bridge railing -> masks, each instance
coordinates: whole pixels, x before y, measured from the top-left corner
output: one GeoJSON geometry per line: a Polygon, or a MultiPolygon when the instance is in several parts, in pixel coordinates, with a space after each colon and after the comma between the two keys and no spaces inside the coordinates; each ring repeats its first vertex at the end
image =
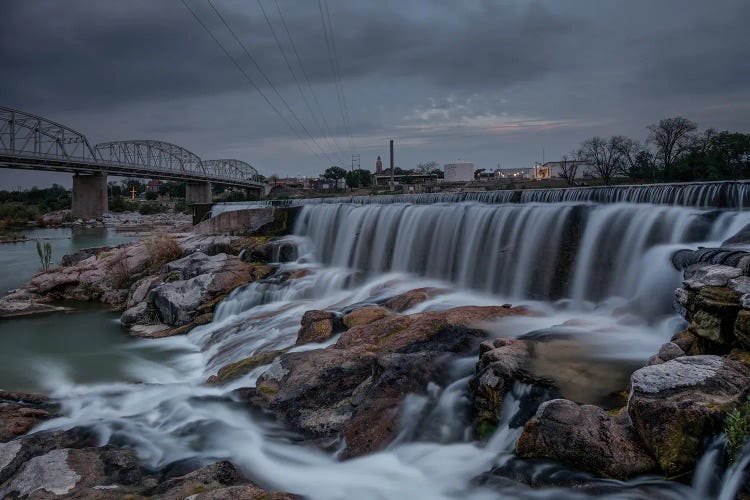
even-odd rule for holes
{"type": "Polygon", "coordinates": [[[180,146],[162,141],[144,140],[117,141],[98,144],[93,148],[82,133],[43,117],[6,107],[0,107],[0,154],[4,155],[3,167],[35,168],[35,159],[43,160],[38,167],[57,170],[94,172],[98,170],[105,170],[122,175],[136,175],[148,177],[150,173],[174,174],[175,178],[214,181],[256,187],[261,185],[261,176],[253,166],[240,160],[226,159],[203,161],[195,154],[180,146]]]}

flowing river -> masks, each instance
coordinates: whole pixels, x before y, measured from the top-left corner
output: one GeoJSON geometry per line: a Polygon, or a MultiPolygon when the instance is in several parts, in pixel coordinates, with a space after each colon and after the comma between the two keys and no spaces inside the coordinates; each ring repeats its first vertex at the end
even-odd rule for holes
{"type": "MultiPolygon", "coordinates": [[[[307,268],[313,272],[286,285],[256,282],[236,290],[218,306],[213,323],[196,328],[186,336],[147,341],[126,340],[85,312],[89,336],[70,336],[83,345],[82,355],[50,359],[32,339],[17,350],[27,359],[0,370],[0,387],[7,390],[36,386],[63,402],[63,417],[42,424],[45,429],[85,426],[96,429],[102,443],[133,447],[143,461],[155,468],[183,460],[206,463],[226,458],[237,464],[250,479],[267,488],[292,492],[316,499],[373,498],[587,498],[594,495],[615,498],[671,498],[732,496],[741,476],[738,467],[723,472],[710,448],[699,465],[692,486],[646,477],[626,482],[597,480],[548,462],[523,463],[511,456],[524,422],[523,402],[528,388],[519,384],[505,401],[503,421],[490,441],[482,446],[467,439],[467,385],[478,357],[463,358],[452,367],[450,383],[407,399],[401,411],[405,416],[398,438],[384,451],[351,460],[339,461],[335,453],[299,443],[298,437],[236,399],[234,389],[253,386],[266,365],[220,389],[203,384],[219,367],[262,351],[294,346],[302,314],[309,309],[344,310],[351,305],[370,303],[422,286],[446,287],[451,290],[408,311],[440,310],[463,305],[526,305],[539,313],[534,316],[505,318],[489,329],[496,336],[519,336],[534,331],[563,331],[573,322],[586,347],[586,359],[595,364],[614,367],[626,377],[574,385],[582,399],[601,397],[596,391],[586,393],[588,385],[627,383],[627,372],[643,365],[684,323],[673,311],[673,291],[681,281],[669,259],[675,249],[717,245],[750,222],[750,214],[737,209],[709,209],[701,202],[687,206],[645,203],[597,203],[573,200],[554,203],[481,203],[466,200],[453,203],[322,203],[305,205],[289,240],[299,247],[297,262],[281,264],[282,270],[307,268]],[[562,477],[586,478],[599,489],[586,490],[544,486],[532,489],[513,481],[484,483],[480,476],[497,466],[510,464],[530,471],[540,484],[562,477]],[[75,370],[76,363],[96,363],[97,356],[119,358],[118,369],[96,376],[75,370]]],[[[28,332],[57,321],[49,317],[35,319],[28,332]]],[[[77,326],[58,323],[59,334],[70,334],[77,326]]],[[[323,347],[318,344],[293,347],[293,351],[323,347]]]]}

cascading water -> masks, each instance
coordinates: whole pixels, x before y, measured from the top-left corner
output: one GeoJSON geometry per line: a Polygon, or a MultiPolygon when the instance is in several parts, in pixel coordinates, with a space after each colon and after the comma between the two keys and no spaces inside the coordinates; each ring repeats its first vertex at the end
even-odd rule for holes
{"type": "Polygon", "coordinates": [[[214,216],[224,212],[263,206],[291,206],[329,204],[386,204],[397,203],[420,204],[476,202],[485,204],[586,202],[599,203],[642,203],[704,208],[732,208],[741,210],[747,205],[749,194],[747,181],[723,181],[716,182],[680,183],[668,184],[580,187],[549,189],[539,189],[447,192],[414,194],[337,197],[224,203],[215,205],[211,210],[214,216]]]}
{"type": "MultiPolygon", "coordinates": [[[[499,493],[511,498],[585,498],[587,493],[574,489],[531,489],[513,481],[485,484],[476,479],[493,467],[507,464],[526,415],[521,407],[528,389],[518,385],[506,400],[500,428],[484,447],[471,442],[466,431],[466,387],[475,358],[456,361],[448,385],[427,387],[426,394],[409,396],[403,407],[403,425],[395,442],[382,452],[342,462],[334,454],[298,444],[288,432],[234,400],[233,389],[253,386],[265,365],[219,389],[203,383],[222,366],[263,351],[285,348],[296,350],[320,348],[326,345],[294,346],[301,316],[309,309],[344,310],[352,305],[373,303],[422,285],[449,288],[450,292],[418,305],[409,312],[511,302],[526,304],[539,314],[503,320],[496,335],[518,335],[569,324],[572,319],[603,362],[627,360],[642,363],[672,334],[679,319],[671,311],[671,294],[680,277],[668,261],[673,248],[719,242],[750,222],[750,214],[658,205],[566,203],[560,204],[382,204],[322,203],[305,206],[294,231],[300,259],[280,266],[275,278],[236,289],[217,309],[213,323],[196,328],[185,337],[148,341],[177,353],[164,365],[134,361],[130,383],[81,385],[65,382],[64,372],[48,375],[47,387],[61,401],[64,416],[41,425],[46,429],[86,426],[97,430],[102,442],[134,447],[143,461],[157,468],[182,459],[205,463],[228,458],[261,486],[323,499],[350,498],[497,498],[499,493]],[[305,276],[287,281],[284,276],[303,270],[305,276]]],[[[654,492],[665,498],[684,498],[700,490],[651,478],[626,483],[602,482],[612,498],[645,497],[654,492]]],[[[543,464],[539,474],[560,470],[559,465],[543,464]]]]}

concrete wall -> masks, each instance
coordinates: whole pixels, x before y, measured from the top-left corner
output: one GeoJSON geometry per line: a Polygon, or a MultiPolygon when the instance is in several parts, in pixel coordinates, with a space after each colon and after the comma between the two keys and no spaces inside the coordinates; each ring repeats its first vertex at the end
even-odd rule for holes
{"type": "Polygon", "coordinates": [[[199,183],[187,183],[186,188],[186,202],[189,204],[199,203],[203,204],[212,202],[211,184],[208,182],[203,182],[199,183]]]}
{"type": "Polygon", "coordinates": [[[247,234],[261,234],[271,236],[279,236],[285,234],[289,234],[292,230],[297,216],[301,210],[301,207],[262,207],[225,212],[200,223],[193,228],[194,233],[207,235],[228,234],[240,235],[247,234]]]}
{"type": "Polygon", "coordinates": [[[89,219],[100,217],[105,214],[108,210],[107,176],[102,174],[87,175],[79,174],[74,174],[73,179],[72,212],[73,216],[84,219],[89,219]]]}

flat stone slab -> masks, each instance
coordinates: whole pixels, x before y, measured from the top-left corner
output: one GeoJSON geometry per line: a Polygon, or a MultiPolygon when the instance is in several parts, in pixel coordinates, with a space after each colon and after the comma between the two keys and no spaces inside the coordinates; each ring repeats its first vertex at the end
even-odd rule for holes
{"type": "Polygon", "coordinates": [[[633,390],[645,394],[655,394],[666,391],[703,385],[711,378],[715,376],[723,365],[722,357],[710,355],[701,355],[699,356],[683,356],[661,364],[645,367],[633,373],[631,380],[633,390]]]}

